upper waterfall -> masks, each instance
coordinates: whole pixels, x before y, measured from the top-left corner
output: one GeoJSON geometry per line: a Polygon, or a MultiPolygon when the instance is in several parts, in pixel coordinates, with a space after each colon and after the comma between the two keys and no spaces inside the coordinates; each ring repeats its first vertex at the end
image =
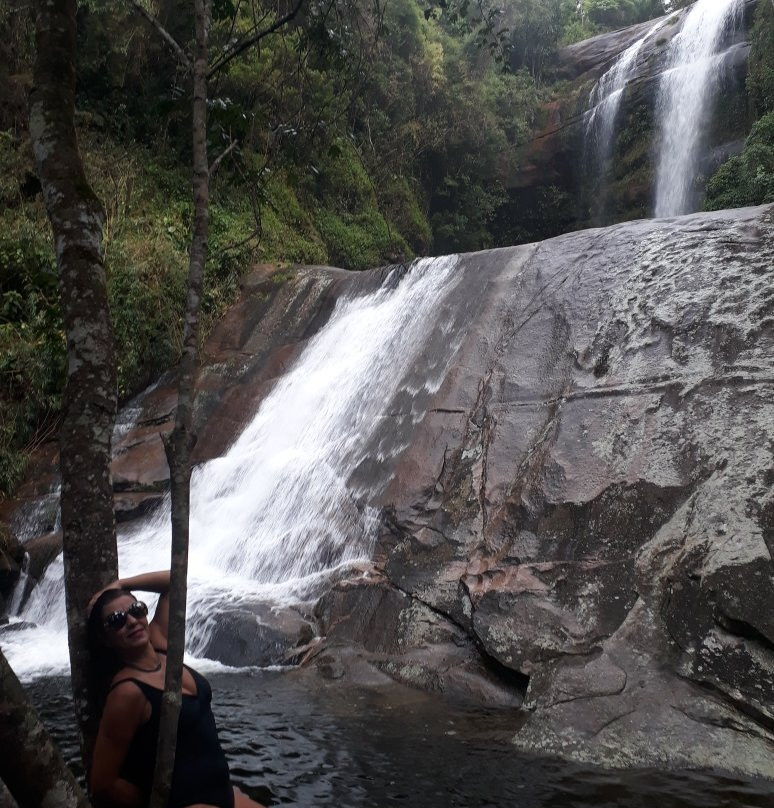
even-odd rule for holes
{"type": "MultiPolygon", "coordinates": [[[[616,120],[624,92],[633,72],[639,55],[645,42],[659,30],[669,18],[665,18],[658,21],[639,39],[632,44],[621,54],[608,71],[604,73],[592,90],[589,99],[589,109],[586,114],[584,143],[587,154],[586,163],[604,179],[608,172],[608,164],[616,120]]],[[[605,198],[602,197],[598,203],[597,217],[601,216],[605,198]]]]}
{"type": "Polygon", "coordinates": [[[737,21],[743,0],[698,0],[688,14],[680,31],[672,40],[667,71],[662,75],[657,114],[659,118],[661,134],[656,183],[655,217],[681,215],[696,208],[695,184],[700,143],[723,64],[720,48],[730,25],[737,21]]]}

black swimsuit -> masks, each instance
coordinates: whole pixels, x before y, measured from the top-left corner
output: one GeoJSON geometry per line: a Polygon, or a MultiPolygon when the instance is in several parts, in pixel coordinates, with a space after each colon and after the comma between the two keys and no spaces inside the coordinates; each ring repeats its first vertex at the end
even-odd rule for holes
{"type": "MultiPolygon", "coordinates": [[[[211,708],[212,691],[209,682],[201,675],[188,667],[196,685],[197,695],[183,694],[178,729],[176,755],[168,808],[182,808],[198,803],[203,803],[221,808],[234,808],[234,799],[227,762],[219,742],[214,718],[211,708]]],[[[119,776],[140,788],[147,802],[151,792],[163,691],[135,678],[127,678],[115,683],[113,687],[125,681],[131,681],[139,687],[151,705],[151,715],[148,721],[140,726],[132,740],[119,776]]]]}

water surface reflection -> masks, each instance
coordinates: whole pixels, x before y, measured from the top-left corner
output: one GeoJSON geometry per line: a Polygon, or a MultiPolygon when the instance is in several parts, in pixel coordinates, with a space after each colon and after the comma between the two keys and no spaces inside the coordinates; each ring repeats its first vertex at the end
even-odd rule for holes
{"type": "MultiPolygon", "coordinates": [[[[662,808],[770,808],[774,803],[774,783],[730,778],[706,772],[608,771],[518,755],[509,744],[519,717],[513,713],[452,708],[442,700],[398,687],[368,691],[340,685],[324,686],[296,676],[262,672],[251,675],[211,674],[215,710],[235,782],[246,792],[267,804],[302,807],[333,805],[343,808],[390,808],[395,805],[416,808],[662,808]]],[[[27,689],[69,761],[77,758],[66,679],[48,679],[30,684],[27,689]]]]}

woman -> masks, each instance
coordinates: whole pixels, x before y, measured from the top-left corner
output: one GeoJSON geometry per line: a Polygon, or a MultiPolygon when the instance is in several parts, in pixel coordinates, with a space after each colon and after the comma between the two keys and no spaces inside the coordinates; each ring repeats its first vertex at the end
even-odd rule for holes
{"type": "MultiPolygon", "coordinates": [[[[91,600],[88,627],[94,685],[104,704],[94,751],[90,783],[95,805],[117,808],[141,808],[147,804],[152,783],[162,696],[165,676],[169,613],[169,572],[154,572],[116,581],[97,593],[91,600]],[[148,622],[146,605],[133,596],[131,589],[160,593],[153,621],[148,622]]],[[[231,786],[228,766],[218,740],[211,704],[212,691],[206,678],[184,666],[182,685],[183,696],[169,808],[264,808],[231,786]]]]}

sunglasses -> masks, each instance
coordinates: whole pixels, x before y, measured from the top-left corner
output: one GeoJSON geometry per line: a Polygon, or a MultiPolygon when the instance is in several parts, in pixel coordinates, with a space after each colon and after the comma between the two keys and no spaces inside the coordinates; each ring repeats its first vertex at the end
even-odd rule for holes
{"type": "Polygon", "coordinates": [[[148,611],[148,606],[143,602],[139,601],[135,601],[124,611],[115,611],[107,615],[104,621],[105,627],[116,632],[123,628],[127,621],[128,615],[137,620],[147,617],[148,611]]]}

